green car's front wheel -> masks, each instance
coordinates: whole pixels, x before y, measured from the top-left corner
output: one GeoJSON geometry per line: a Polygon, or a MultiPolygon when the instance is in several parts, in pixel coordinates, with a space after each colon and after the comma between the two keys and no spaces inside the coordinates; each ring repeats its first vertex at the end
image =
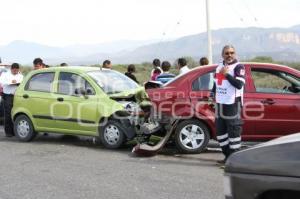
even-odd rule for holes
{"type": "Polygon", "coordinates": [[[25,115],[19,115],[14,122],[14,132],[17,138],[21,141],[28,142],[32,140],[36,135],[36,133],[34,130],[31,120],[25,115]]]}
{"type": "Polygon", "coordinates": [[[113,149],[119,148],[125,141],[126,138],[124,133],[125,131],[121,123],[115,120],[109,120],[102,126],[100,126],[99,133],[99,135],[101,142],[106,148],[113,149]]]}

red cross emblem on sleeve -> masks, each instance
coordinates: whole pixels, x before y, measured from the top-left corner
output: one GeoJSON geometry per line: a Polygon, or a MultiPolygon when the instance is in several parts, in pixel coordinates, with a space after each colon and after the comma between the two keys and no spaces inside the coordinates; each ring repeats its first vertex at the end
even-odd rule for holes
{"type": "Polygon", "coordinates": [[[216,73],[217,85],[222,85],[222,81],[225,80],[226,80],[226,78],[224,74],[220,73],[216,73]]]}

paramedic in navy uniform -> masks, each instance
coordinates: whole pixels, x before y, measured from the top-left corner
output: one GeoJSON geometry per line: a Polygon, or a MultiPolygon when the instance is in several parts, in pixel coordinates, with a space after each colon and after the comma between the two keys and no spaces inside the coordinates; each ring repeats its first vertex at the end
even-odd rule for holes
{"type": "Polygon", "coordinates": [[[224,160],[218,161],[218,163],[224,164],[229,156],[236,151],[240,150],[241,144],[242,121],[241,118],[241,110],[243,102],[243,95],[245,80],[245,67],[237,61],[236,56],[235,48],[231,45],[227,45],[223,47],[222,53],[223,61],[219,63],[216,69],[214,86],[212,91],[215,98],[216,104],[216,119],[215,119],[217,139],[221,147],[222,151],[225,156],[224,160]]]}

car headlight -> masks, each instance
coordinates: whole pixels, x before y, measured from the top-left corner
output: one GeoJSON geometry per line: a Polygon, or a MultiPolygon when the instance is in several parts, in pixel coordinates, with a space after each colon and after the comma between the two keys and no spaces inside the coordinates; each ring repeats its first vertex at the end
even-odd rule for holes
{"type": "Polygon", "coordinates": [[[125,107],[126,110],[130,112],[136,112],[140,110],[140,109],[137,103],[131,102],[132,103],[128,103],[125,107]]]}
{"type": "Polygon", "coordinates": [[[122,101],[120,102],[118,102],[122,104],[125,110],[131,113],[139,113],[141,110],[138,104],[134,102],[130,102],[122,101]]]}
{"type": "Polygon", "coordinates": [[[231,181],[231,177],[227,175],[224,175],[223,181],[224,187],[224,192],[225,196],[232,197],[232,192],[231,181]]]}

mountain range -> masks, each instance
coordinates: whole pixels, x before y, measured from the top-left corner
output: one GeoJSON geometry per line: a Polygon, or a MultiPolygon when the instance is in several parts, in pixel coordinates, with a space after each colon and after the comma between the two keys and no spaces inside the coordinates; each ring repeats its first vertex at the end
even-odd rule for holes
{"type": "MultiPolygon", "coordinates": [[[[24,64],[30,64],[35,57],[42,57],[47,64],[58,64],[62,62],[79,65],[100,63],[106,59],[112,60],[113,64],[120,63],[132,63],[151,62],[153,58],[159,58],[165,60],[173,61],[179,57],[185,56],[189,56],[198,60],[201,57],[206,55],[207,49],[207,36],[205,31],[203,33],[187,36],[167,41],[153,40],[141,41],[125,40],[99,44],[72,45],[64,47],[49,46],[31,42],[23,41],[14,41],[6,45],[0,47],[0,57],[7,62],[18,62],[24,64]]],[[[230,44],[234,45],[241,60],[249,59],[258,56],[270,56],[275,60],[281,61],[300,62],[300,25],[287,28],[260,28],[256,27],[242,28],[229,28],[214,30],[212,31],[213,53],[213,58],[216,63],[219,60],[222,47],[226,44],[230,44]]]]}

